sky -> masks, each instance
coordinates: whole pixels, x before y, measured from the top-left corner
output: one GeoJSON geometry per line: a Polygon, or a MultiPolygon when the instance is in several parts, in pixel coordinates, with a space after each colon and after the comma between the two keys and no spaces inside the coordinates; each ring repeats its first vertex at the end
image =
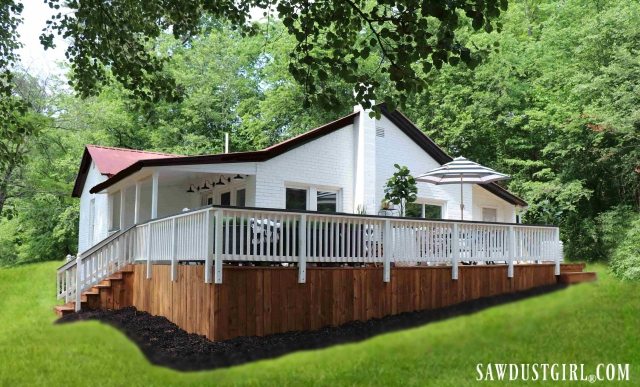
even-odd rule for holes
{"type": "MultiPolygon", "coordinates": [[[[19,28],[20,37],[23,47],[19,52],[21,59],[22,66],[30,73],[45,78],[49,76],[63,76],[65,72],[60,63],[65,61],[65,51],[68,44],[61,38],[57,36],[55,40],[56,48],[45,51],[39,40],[42,29],[46,26],[46,22],[54,12],[43,0],[24,0],[23,21],[19,28]]],[[[251,12],[252,21],[262,19],[262,10],[258,8],[254,8],[251,12]]]]}
{"type": "Polygon", "coordinates": [[[56,37],[56,48],[45,51],[39,40],[42,29],[46,26],[46,22],[54,12],[41,0],[24,0],[23,21],[19,28],[20,37],[23,47],[19,52],[22,64],[30,73],[44,77],[52,75],[62,75],[65,71],[59,67],[58,62],[63,62],[65,59],[64,53],[67,45],[63,39],[56,37]]]}

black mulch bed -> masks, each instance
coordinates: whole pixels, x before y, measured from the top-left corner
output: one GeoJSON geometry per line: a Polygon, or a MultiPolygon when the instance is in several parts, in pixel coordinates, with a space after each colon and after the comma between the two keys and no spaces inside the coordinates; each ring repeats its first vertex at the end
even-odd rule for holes
{"type": "Polygon", "coordinates": [[[551,292],[564,288],[567,285],[550,285],[516,293],[478,299],[439,309],[398,314],[378,319],[350,322],[338,327],[327,327],[313,331],[301,331],[276,334],[263,337],[242,337],[218,342],[214,342],[196,334],[189,334],[165,318],[138,311],[133,307],[117,310],[84,311],[67,315],[59,319],[56,323],[66,323],[85,320],[98,320],[118,328],[137,344],[151,363],[183,371],[207,370],[236,365],[258,360],[278,357],[296,351],[323,348],[338,344],[356,342],[384,333],[420,326],[432,322],[476,312],[493,306],[520,300],[526,298],[551,292]]]}

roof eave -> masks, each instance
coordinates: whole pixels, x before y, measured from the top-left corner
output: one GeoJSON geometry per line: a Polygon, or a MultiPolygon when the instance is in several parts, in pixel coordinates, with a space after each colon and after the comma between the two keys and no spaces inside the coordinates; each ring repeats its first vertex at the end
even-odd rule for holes
{"type": "Polygon", "coordinates": [[[95,193],[100,192],[145,167],[189,165],[200,164],[240,163],[251,162],[261,162],[278,156],[282,154],[353,123],[358,113],[352,113],[337,120],[333,121],[293,138],[259,151],[242,152],[199,156],[185,156],[181,157],[140,160],[119,172],[107,180],[91,188],[90,193],[95,193]]]}

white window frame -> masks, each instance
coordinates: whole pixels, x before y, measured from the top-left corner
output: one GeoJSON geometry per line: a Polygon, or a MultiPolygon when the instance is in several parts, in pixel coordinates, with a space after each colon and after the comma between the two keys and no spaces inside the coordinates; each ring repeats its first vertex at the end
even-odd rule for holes
{"type": "Polygon", "coordinates": [[[441,207],[441,219],[446,219],[447,209],[447,200],[442,200],[434,199],[430,198],[418,197],[414,203],[422,205],[421,214],[421,218],[425,218],[425,205],[437,206],[441,207]]]}
{"type": "Polygon", "coordinates": [[[342,188],[333,186],[319,185],[295,182],[285,182],[284,189],[284,199],[283,208],[286,208],[286,190],[290,188],[293,189],[301,189],[306,190],[306,195],[307,211],[317,211],[317,191],[328,192],[336,192],[336,212],[339,213],[343,211],[343,201],[342,188]]]}
{"type": "MultiPolygon", "coordinates": [[[[481,206],[481,221],[485,222],[485,221],[484,218],[484,210],[487,209],[495,210],[495,214],[496,214],[494,223],[495,222],[499,222],[499,214],[500,216],[499,210],[497,206],[486,205],[482,205],[484,206],[481,206]]],[[[486,221],[486,222],[490,222],[491,221],[486,221]]]]}

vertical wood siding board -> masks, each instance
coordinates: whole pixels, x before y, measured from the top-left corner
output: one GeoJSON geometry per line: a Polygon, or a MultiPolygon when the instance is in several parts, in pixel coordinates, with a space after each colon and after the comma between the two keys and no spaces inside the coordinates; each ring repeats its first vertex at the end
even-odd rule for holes
{"type": "Polygon", "coordinates": [[[248,336],[252,336],[257,335],[256,322],[256,298],[258,282],[257,278],[258,270],[245,270],[246,282],[246,317],[245,334],[248,336]]]}
{"type": "Polygon", "coordinates": [[[263,334],[268,335],[274,332],[272,328],[272,318],[273,314],[272,305],[272,296],[273,296],[271,287],[272,283],[272,275],[274,270],[265,269],[263,273],[263,281],[264,309],[264,317],[263,334]]]}

